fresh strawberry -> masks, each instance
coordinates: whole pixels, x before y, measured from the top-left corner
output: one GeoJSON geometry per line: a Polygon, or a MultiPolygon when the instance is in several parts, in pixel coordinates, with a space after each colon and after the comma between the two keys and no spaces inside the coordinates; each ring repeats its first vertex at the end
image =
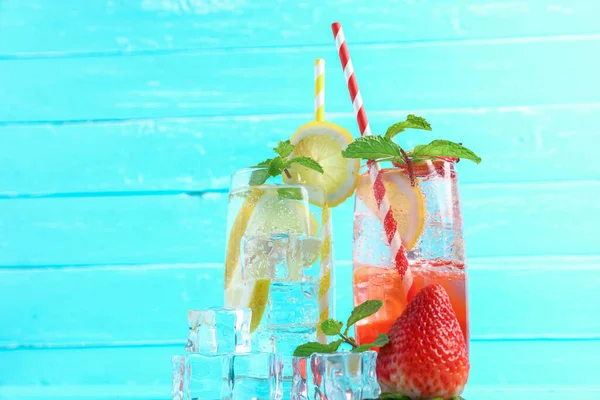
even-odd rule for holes
{"type": "Polygon", "coordinates": [[[389,331],[390,342],[380,350],[377,362],[377,376],[383,392],[403,394],[413,399],[429,399],[438,398],[449,399],[462,392],[467,382],[469,370],[469,363],[466,343],[448,295],[440,284],[433,284],[423,288],[413,299],[389,331]]]}

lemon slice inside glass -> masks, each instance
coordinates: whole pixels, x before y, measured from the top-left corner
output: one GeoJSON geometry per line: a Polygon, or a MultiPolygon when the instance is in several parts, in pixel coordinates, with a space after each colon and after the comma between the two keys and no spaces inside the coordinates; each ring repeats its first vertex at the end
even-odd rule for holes
{"type": "MultiPolygon", "coordinates": [[[[283,179],[287,183],[295,182],[314,187],[321,187],[326,193],[327,206],[333,207],[341,203],[353,194],[357,184],[360,163],[358,159],[348,159],[343,157],[341,153],[353,140],[352,135],[345,129],[333,123],[322,121],[312,121],[300,127],[289,140],[295,147],[289,158],[304,156],[310,157],[319,163],[323,168],[323,174],[295,163],[289,169],[291,178],[284,175],[283,179]]],[[[316,205],[323,206],[320,201],[313,201],[316,205]]]]}
{"type": "MultiPolygon", "coordinates": [[[[425,205],[424,198],[418,187],[418,183],[413,187],[410,183],[410,179],[402,171],[390,169],[392,170],[382,170],[384,185],[386,189],[387,197],[391,206],[403,244],[406,250],[411,250],[417,242],[423,230],[425,218],[425,205]]],[[[374,195],[372,185],[368,174],[364,174],[360,176],[357,192],[357,195],[367,206],[371,212],[381,218],[374,195]]]]}
{"type": "Polygon", "coordinates": [[[313,237],[317,235],[319,225],[316,219],[302,201],[279,198],[276,188],[254,187],[246,197],[231,228],[227,247],[225,282],[225,301],[228,306],[252,309],[251,332],[255,331],[262,319],[268,301],[271,282],[269,278],[272,260],[270,252],[279,252],[287,258],[286,263],[290,280],[300,280],[302,268],[315,262],[319,257],[320,243],[305,239],[298,247],[286,248],[267,248],[278,241],[269,239],[276,235],[286,235],[294,240],[298,237],[313,237]],[[242,243],[245,247],[245,268],[252,278],[242,279],[241,263],[242,243]]]}

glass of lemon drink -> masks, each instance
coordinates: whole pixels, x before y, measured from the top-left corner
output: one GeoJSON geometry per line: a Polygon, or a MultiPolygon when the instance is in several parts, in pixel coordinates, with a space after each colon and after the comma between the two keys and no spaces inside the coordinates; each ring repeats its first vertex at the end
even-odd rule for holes
{"type": "Polygon", "coordinates": [[[354,192],[358,176],[358,161],[342,158],[341,151],[353,140],[349,132],[334,124],[314,121],[301,126],[288,142],[281,142],[275,152],[280,155],[255,166],[237,171],[232,176],[228,207],[227,245],[225,275],[225,302],[227,306],[252,309],[251,338],[253,349],[282,353],[290,362],[294,349],[299,345],[311,340],[326,343],[326,337],[317,331],[321,321],[333,316],[332,249],[330,208],[342,202],[354,192]],[[305,167],[307,157],[319,164],[320,171],[305,167]]]}

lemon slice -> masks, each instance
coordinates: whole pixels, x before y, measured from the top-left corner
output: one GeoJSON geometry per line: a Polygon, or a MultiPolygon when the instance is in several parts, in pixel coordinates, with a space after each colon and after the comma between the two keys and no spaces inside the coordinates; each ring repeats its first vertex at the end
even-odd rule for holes
{"type": "Polygon", "coordinates": [[[303,203],[293,200],[279,198],[276,189],[264,186],[251,188],[242,205],[231,227],[226,255],[225,276],[225,304],[232,307],[250,308],[252,312],[250,329],[253,333],[261,322],[268,300],[271,281],[269,278],[271,265],[278,254],[287,258],[286,262],[289,269],[289,280],[296,280],[300,278],[302,268],[315,262],[319,255],[319,243],[312,244],[311,240],[302,241],[300,245],[293,247],[291,252],[288,248],[277,248],[277,241],[269,240],[274,234],[289,235],[293,241],[297,236],[316,236],[318,229],[318,222],[303,203]],[[252,278],[243,280],[240,266],[241,256],[241,246],[244,241],[245,267],[252,278]]]}
{"type": "MultiPolygon", "coordinates": [[[[327,204],[331,207],[338,205],[352,195],[356,187],[360,165],[358,159],[347,159],[340,154],[353,140],[351,134],[345,129],[333,123],[312,121],[300,127],[289,140],[295,147],[290,157],[296,157],[305,156],[310,157],[319,163],[323,168],[323,174],[295,163],[289,169],[291,179],[284,174],[283,178],[286,183],[296,182],[310,186],[323,188],[327,196],[327,204]]],[[[319,200],[312,199],[315,204],[323,206],[319,200]]]]}
{"type": "MultiPolygon", "coordinates": [[[[410,250],[414,247],[420,236],[423,230],[425,217],[425,207],[424,198],[418,187],[418,180],[413,188],[410,183],[410,179],[401,171],[397,170],[382,170],[384,184],[386,189],[387,196],[391,206],[403,244],[406,250],[410,250]]],[[[372,213],[380,217],[372,186],[368,174],[364,174],[360,176],[357,192],[357,196],[365,203],[372,213]]]]}
{"type": "Polygon", "coordinates": [[[318,222],[305,205],[301,201],[282,198],[279,197],[276,189],[269,189],[261,197],[257,203],[255,212],[252,214],[244,235],[248,237],[269,236],[275,234],[290,234],[312,236],[316,236],[318,229],[318,222]]]}
{"type": "Polygon", "coordinates": [[[281,261],[285,260],[288,270],[288,280],[297,281],[302,276],[301,269],[314,263],[319,258],[321,241],[316,238],[319,226],[318,221],[302,201],[281,199],[275,190],[271,189],[261,197],[251,218],[244,235],[248,240],[247,251],[250,265],[246,264],[246,268],[254,268],[253,276],[264,276],[277,260],[281,261]],[[283,236],[280,240],[276,240],[274,236],[283,236]]]}

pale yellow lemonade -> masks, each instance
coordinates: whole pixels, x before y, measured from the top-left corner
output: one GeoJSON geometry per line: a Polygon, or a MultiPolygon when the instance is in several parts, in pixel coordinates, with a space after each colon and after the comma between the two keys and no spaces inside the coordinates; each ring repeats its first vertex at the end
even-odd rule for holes
{"type": "Polygon", "coordinates": [[[274,151],[279,155],[255,166],[233,173],[229,199],[225,280],[225,305],[235,307],[247,307],[252,310],[251,335],[253,342],[260,350],[275,350],[291,357],[294,349],[300,344],[318,340],[324,343],[328,339],[317,330],[321,322],[333,316],[332,251],[330,208],[336,206],[352,195],[356,187],[358,177],[359,161],[343,158],[341,153],[352,140],[350,133],[337,125],[326,122],[309,122],[299,128],[289,141],[279,143],[274,151]],[[308,158],[318,166],[312,169],[305,167],[308,158]]]}
{"type": "Polygon", "coordinates": [[[252,309],[251,333],[261,350],[276,350],[285,354],[290,353],[299,344],[307,340],[317,340],[316,328],[320,319],[328,318],[330,303],[329,298],[319,301],[330,294],[329,290],[331,277],[329,262],[323,263],[323,259],[329,257],[330,247],[324,246],[323,226],[330,223],[327,217],[328,209],[311,204],[308,189],[300,185],[265,184],[237,188],[231,191],[229,201],[230,212],[228,249],[225,276],[225,301],[228,306],[244,306],[252,309]]]}

